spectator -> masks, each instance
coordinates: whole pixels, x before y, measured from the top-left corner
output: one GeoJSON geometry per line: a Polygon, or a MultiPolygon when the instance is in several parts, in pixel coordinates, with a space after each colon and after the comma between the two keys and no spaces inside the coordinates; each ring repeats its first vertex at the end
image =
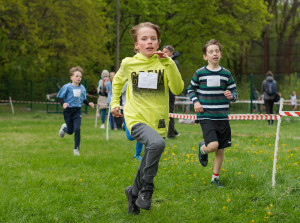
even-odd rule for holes
{"type": "MultiPolygon", "coordinates": [[[[136,143],[136,147],[135,151],[134,158],[140,161],[142,158],[141,154],[142,152],[143,146],[144,145],[137,141],[136,143]]],[[[124,109],[126,102],[126,94],[127,90],[128,82],[126,82],[123,87],[121,94],[121,105],[123,106],[123,110],[124,109]]],[[[128,140],[133,141],[134,139],[131,135],[126,125],[125,121],[125,117],[122,111],[123,117],[123,129],[126,133],[126,136],[128,140]]]]}
{"type": "Polygon", "coordinates": [[[100,128],[104,129],[105,127],[105,121],[107,105],[107,91],[106,84],[109,80],[109,73],[107,70],[103,70],[101,74],[101,77],[98,83],[97,90],[98,95],[99,93],[98,102],[97,100],[98,107],[100,111],[101,121],[102,124],[101,124],[100,128]]]}
{"type": "MultiPolygon", "coordinates": [[[[172,58],[176,65],[179,71],[179,64],[176,58],[180,55],[179,53],[174,51],[174,47],[171,46],[171,45],[167,45],[163,47],[163,52],[165,52],[168,56],[172,58]]],[[[175,130],[175,125],[174,118],[169,118],[170,122],[169,120],[168,134],[167,137],[170,138],[174,138],[180,136],[180,135],[176,129],[175,130]]],[[[175,106],[175,96],[169,89],[169,112],[172,113],[174,112],[175,106]]]]}
{"type": "MultiPolygon", "coordinates": [[[[270,71],[269,70],[266,74],[266,78],[262,83],[262,89],[266,114],[273,114],[273,109],[275,97],[275,95],[277,91],[276,81],[274,80],[273,73],[270,71]]],[[[271,125],[273,125],[273,120],[268,120],[268,124],[271,125]]]]}
{"type": "MultiPolygon", "coordinates": [[[[112,88],[112,84],[115,74],[115,72],[110,72],[109,75],[109,80],[111,80],[107,82],[107,90],[108,92],[107,101],[108,107],[111,101],[111,99],[113,95],[112,88]]],[[[117,127],[117,121],[115,117],[110,113],[109,116],[109,118],[111,130],[115,130],[119,129],[117,127]]]]}
{"type": "Polygon", "coordinates": [[[296,91],[292,91],[292,95],[290,97],[292,109],[292,111],[296,111],[297,107],[297,100],[296,91]]]}

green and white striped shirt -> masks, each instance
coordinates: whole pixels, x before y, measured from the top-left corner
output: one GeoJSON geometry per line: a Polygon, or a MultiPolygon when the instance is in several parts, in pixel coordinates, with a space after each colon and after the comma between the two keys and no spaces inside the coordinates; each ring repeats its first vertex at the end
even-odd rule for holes
{"type": "Polygon", "coordinates": [[[237,97],[237,92],[236,85],[230,71],[222,67],[216,71],[211,71],[205,66],[196,71],[187,90],[189,96],[194,105],[198,100],[203,107],[204,113],[197,113],[197,119],[202,120],[200,119],[223,120],[228,120],[229,109],[229,105],[230,101],[224,96],[224,92],[227,90],[231,91],[233,98],[231,101],[236,101],[237,97]]]}

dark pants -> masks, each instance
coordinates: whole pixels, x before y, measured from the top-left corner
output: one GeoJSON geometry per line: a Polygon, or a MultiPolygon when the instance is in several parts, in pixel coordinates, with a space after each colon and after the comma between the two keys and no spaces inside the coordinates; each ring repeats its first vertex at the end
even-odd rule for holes
{"type": "Polygon", "coordinates": [[[150,183],[154,183],[154,178],[158,171],[159,161],[162,153],[163,153],[165,146],[165,141],[162,136],[154,130],[154,129],[147,125],[142,123],[138,123],[133,126],[131,132],[132,137],[141,143],[145,145],[145,150],[134,180],[133,185],[133,189],[132,194],[137,195],[142,188],[145,182],[150,183]]]}
{"type": "MultiPolygon", "coordinates": [[[[175,128],[175,123],[174,118],[169,118],[168,136],[170,138],[175,137],[178,133],[176,129],[175,128]]],[[[172,113],[174,112],[175,108],[175,96],[170,90],[169,93],[169,112],[172,113]]]]}
{"type": "Polygon", "coordinates": [[[80,141],[80,135],[81,117],[81,108],[79,107],[75,107],[77,108],[66,108],[63,113],[64,115],[64,119],[67,126],[68,127],[64,129],[65,132],[70,135],[74,133],[72,132],[75,132],[74,138],[75,144],[74,149],[78,149],[79,151],[80,141]]]}
{"type": "MultiPolygon", "coordinates": [[[[266,114],[273,114],[273,110],[274,100],[272,99],[270,100],[264,100],[265,107],[266,111],[266,114]]],[[[268,120],[268,122],[269,124],[273,124],[273,120],[268,120]]]]}

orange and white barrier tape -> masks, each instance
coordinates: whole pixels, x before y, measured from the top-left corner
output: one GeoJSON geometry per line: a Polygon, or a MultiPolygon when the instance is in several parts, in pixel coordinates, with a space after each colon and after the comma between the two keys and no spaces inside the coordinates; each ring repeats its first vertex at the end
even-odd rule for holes
{"type": "Polygon", "coordinates": [[[278,115],[283,116],[298,117],[300,117],[300,111],[282,111],[278,113],[280,114],[278,115]]]}
{"type": "Polygon", "coordinates": [[[35,104],[61,104],[58,102],[46,102],[32,101],[23,101],[11,100],[13,101],[7,100],[0,100],[0,102],[4,102],[13,103],[11,102],[16,103],[27,103],[32,104],[30,103],[35,104]]]}
{"type": "MultiPolygon", "coordinates": [[[[280,117],[279,115],[261,114],[233,114],[228,116],[229,120],[278,120],[279,116],[280,117]]],[[[197,119],[196,115],[180,114],[171,113],[170,112],[169,117],[173,118],[184,119],[190,119],[195,120],[197,119]]]]}

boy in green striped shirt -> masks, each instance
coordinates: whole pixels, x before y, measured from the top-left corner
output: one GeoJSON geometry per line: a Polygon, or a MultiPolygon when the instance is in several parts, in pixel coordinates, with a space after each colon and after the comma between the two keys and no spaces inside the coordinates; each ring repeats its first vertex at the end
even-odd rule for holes
{"type": "Polygon", "coordinates": [[[208,61],[208,65],[201,68],[196,71],[187,90],[190,98],[193,103],[195,112],[197,112],[197,118],[200,122],[203,134],[204,142],[200,142],[199,147],[199,160],[202,166],[206,167],[208,162],[208,153],[215,152],[215,156],[213,173],[211,181],[211,184],[216,185],[218,187],[223,187],[222,183],[219,180],[219,174],[224,158],[224,149],[231,146],[231,131],[228,118],[230,101],[235,102],[237,98],[237,92],[236,85],[230,71],[219,65],[220,60],[222,56],[221,51],[223,46],[216,40],[212,39],[206,43],[202,49],[203,53],[203,58],[208,61]]]}

